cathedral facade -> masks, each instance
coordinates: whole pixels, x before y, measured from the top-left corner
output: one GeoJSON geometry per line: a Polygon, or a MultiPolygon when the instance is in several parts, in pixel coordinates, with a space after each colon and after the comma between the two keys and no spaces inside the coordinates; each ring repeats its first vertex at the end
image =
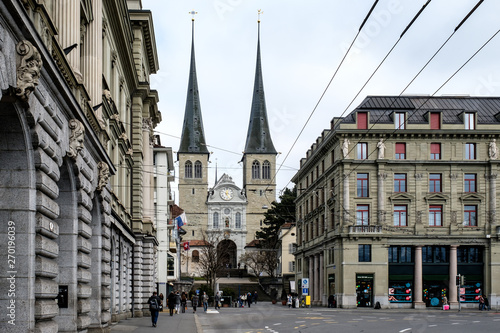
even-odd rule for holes
{"type": "Polygon", "coordinates": [[[275,198],[276,183],[274,178],[277,152],[274,147],[270,134],[266,108],[262,76],[259,37],[257,47],[257,58],[253,97],[245,149],[241,160],[243,167],[243,184],[240,189],[226,173],[217,180],[213,188],[209,188],[207,171],[210,155],[206,145],[197,81],[193,38],[187,98],[181,141],[177,156],[179,164],[179,204],[185,211],[189,224],[183,227],[187,233],[182,240],[190,242],[191,250],[183,253],[183,267],[187,267],[187,275],[199,275],[197,264],[201,249],[211,235],[218,234],[218,243],[227,250],[223,264],[229,267],[236,267],[241,255],[245,253],[245,246],[255,238],[255,232],[260,229],[266,208],[275,198]]]}

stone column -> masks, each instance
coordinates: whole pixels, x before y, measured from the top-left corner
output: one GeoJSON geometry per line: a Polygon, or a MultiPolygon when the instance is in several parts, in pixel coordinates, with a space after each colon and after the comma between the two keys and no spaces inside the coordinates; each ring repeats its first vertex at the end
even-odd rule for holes
{"type": "Polygon", "coordinates": [[[313,281],[314,273],[313,275],[314,263],[314,256],[309,256],[308,260],[309,276],[309,294],[311,297],[312,299],[313,295],[313,292],[315,288],[314,289],[313,281]]]}
{"type": "Polygon", "coordinates": [[[496,189],[496,182],[497,174],[491,173],[489,176],[489,188],[490,192],[489,207],[490,212],[489,215],[489,221],[490,225],[496,223],[496,189]]]}
{"type": "Polygon", "coordinates": [[[458,245],[452,245],[450,246],[449,263],[449,290],[448,301],[450,305],[458,305],[457,294],[456,278],[457,272],[457,251],[458,245]]]}
{"type": "Polygon", "coordinates": [[[423,293],[422,278],[422,246],[415,246],[415,261],[414,278],[415,282],[414,291],[414,308],[425,308],[425,304],[422,300],[423,293]]]}
{"type": "Polygon", "coordinates": [[[150,138],[152,126],[151,122],[151,118],[143,118],[143,125],[142,129],[143,143],[142,149],[143,151],[144,165],[143,169],[144,171],[142,187],[143,185],[143,221],[153,221],[154,209],[152,192],[153,188],[151,179],[153,174],[154,174],[152,152],[152,147],[150,138]]]}
{"type": "Polygon", "coordinates": [[[319,301],[320,297],[319,275],[319,255],[315,254],[317,255],[314,255],[314,295],[313,300],[316,304],[319,301]]]}
{"type": "MultiPolygon", "coordinates": [[[[351,218],[349,214],[350,212],[350,207],[349,203],[350,199],[349,192],[349,173],[348,171],[344,171],[343,177],[343,200],[344,214],[343,212],[344,218],[344,225],[349,224],[346,222],[350,221],[351,218]]],[[[354,218],[355,220],[355,217],[351,217],[354,218]]]]}
{"type": "Polygon", "coordinates": [[[324,266],[325,268],[324,256],[324,252],[321,252],[319,256],[319,264],[320,262],[319,268],[320,272],[319,273],[319,283],[320,297],[321,305],[323,306],[327,305],[326,301],[327,297],[325,291],[325,273],[324,266]]]}
{"type": "Polygon", "coordinates": [[[80,0],[68,0],[64,1],[54,1],[55,11],[55,23],[58,30],[58,34],[57,38],[62,48],[64,49],[76,44],[76,47],[69,52],[66,57],[75,74],[79,80],[81,80],[80,61],[80,4],[80,0]]]}
{"type": "Polygon", "coordinates": [[[385,220],[385,192],[384,188],[385,180],[387,176],[387,173],[382,172],[384,171],[379,171],[378,176],[378,183],[377,192],[378,200],[377,198],[378,214],[378,224],[380,225],[384,224],[385,220]]]}
{"type": "MultiPolygon", "coordinates": [[[[103,67],[103,33],[102,0],[93,0],[92,5],[93,21],[88,24],[86,33],[84,37],[83,50],[83,58],[82,69],[84,84],[90,96],[92,106],[96,106],[102,103],[102,99],[103,89],[102,85],[103,67]]],[[[105,128],[106,125],[103,119],[102,112],[102,106],[94,112],[101,128],[105,128]]]]}

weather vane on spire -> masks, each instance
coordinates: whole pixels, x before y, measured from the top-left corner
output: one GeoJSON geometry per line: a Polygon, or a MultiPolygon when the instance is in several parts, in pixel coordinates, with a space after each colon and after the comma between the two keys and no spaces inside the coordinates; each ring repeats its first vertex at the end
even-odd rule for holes
{"type": "Polygon", "coordinates": [[[197,13],[197,12],[193,10],[188,13],[192,15],[192,21],[194,21],[194,17],[197,13]]]}
{"type": "Polygon", "coordinates": [[[260,8],[258,11],[258,21],[260,24],[260,15],[264,13],[260,8]]]}

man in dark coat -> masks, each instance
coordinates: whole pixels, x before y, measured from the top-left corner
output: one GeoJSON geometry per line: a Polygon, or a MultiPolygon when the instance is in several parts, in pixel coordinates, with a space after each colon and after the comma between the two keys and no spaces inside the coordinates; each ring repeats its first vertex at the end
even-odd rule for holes
{"type": "Polygon", "coordinates": [[[157,296],[157,292],[155,291],[151,297],[148,300],[149,307],[151,315],[152,322],[152,326],[155,327],[157,323],[160,306],[162,304],[161,299],[157,296]]]}
{"type": "Polygon", "coordinates": [[[176,296],[172,291],[167,298],[167,303],[169,310],[170,317],[171,316],[173,316],[174,308],[175,310],[176,300],[176,296]]]}

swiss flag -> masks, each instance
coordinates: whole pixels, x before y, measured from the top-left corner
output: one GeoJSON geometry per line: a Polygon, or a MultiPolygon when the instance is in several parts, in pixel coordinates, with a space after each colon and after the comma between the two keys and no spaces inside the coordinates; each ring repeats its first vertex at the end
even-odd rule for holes
{"type": "Polygon", "coordinates": [[[187,242],[184,242],[183,247],[185,251],[188,251],[190,249],[189,242],[185,241],[187,242]]]}

